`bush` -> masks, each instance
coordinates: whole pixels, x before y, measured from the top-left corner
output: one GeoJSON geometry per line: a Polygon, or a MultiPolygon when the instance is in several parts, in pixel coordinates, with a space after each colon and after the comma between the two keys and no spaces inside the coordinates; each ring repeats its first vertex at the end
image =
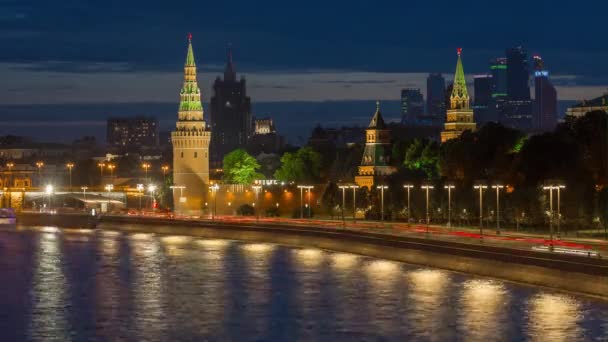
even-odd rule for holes
{"type": "Polygon", "coordinates": [[[266,209],[265,216],[268,217],[278,217],[280,216],[278,208],[274,207],[273,207],[266,209]]]}
{"type": "Polygon", "coordinates": [[[254,207],[248,204],[242,204],[237,210],[237,215],[244,216],[252,216],[255,214],[255,210],[254,207]]]}

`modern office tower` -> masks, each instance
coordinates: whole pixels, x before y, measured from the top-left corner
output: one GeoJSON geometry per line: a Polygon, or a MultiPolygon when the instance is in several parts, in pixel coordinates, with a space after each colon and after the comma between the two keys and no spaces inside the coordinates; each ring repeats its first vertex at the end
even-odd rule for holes
{"type": "Polygon", "coordinates": [[[427,78],[427,88],[426,111],[428,115],[433,117],[436,119],[443,120],[445,116],[446,108],[444,101],[445,97],[446,86],[445,79],[440,73],[431,73],[427,78]]]}
{"type": "Polygon", "coordinates": [[[479,75],[474,77],[474,100],[473,109],[475,122],[480,124],[486,122],[495,121],[494,117],[491,115],[493,111],[490,107],[492,103],[492,94],[493,80],[492,75],[479,75]]]}
{"type": "Polygon", "coordinates": [[[209,147],[211,134],[204,119],[204,115],[201,100],[201,93],[197,83],[197,73],[191,40],[192,36],[189,34],[187,56],[184,68],[184,82],[180,94],[180,101],[176,128],[171,134],[171,140],[173,147],[173,185],[185,187],[181,190],[173,192],[174,204],[176,212],[184,214],[200,215],[208,193],[209,175],[209,147]]]}
{"type": "Polygon", "coordinates": [[[216,164],[221,163],[225,155],[238,148],[245,148],[248,140],[252,135],[251,101],[246,92],[246,82],[244,78],[237,80],[236,70],[233,61],[231,48],[228,48],[227,61],[223,80],[218,76],[215,81],[213,87],[214,94],[211,100],[211,122],[213,135],[211,143],[212,163],[216,164]]]}
{"type": "Polygon", "coordinates": [[[401,123],[404,124],[411,123],[415,123],[419,117],[424,116],[424,99],[422,94],[419,89],[410,88],[406,88],[401,90],[401,123]]]}
{"type": "Polygon", "coordinates": [[[537,55],[533,57],[534,63],[534,81],[535,87],[534,110],[534,129],[542,131],[548,131],[553,130],[557,122],[557,93],[555,88],[549,78],[549,73],[544,67],[544,63],[541,57],[537,55]]]}
{"type": "Polygon", "coordinates": [[[461,56],[462,48],[457,50],[458,57],[452,92],[450,99],[450,106],[447,112],[444,129],[441,133],[441,141],[442,143],[460,136],[464,131],[469,130],[474,131],[476,128],[476,124],[474,120],[473,111],[470,107],[470,98],[468,93],[464,71],[461,56]]]}
{"type": "Polygon", "coordinates": [[[489,116],[492,121],[501,121],[504,116],[504,104],[507,100],[507,58],[497,58],[490,61],[490,70],[492,77],[492,87],[491,100],[488,106],[489,116]]]}
{"type": "Polygon", "coordinates": [[[533,108],[530,93],[528,60],[527,53],[523,47],[517,47],[506,49],[507,68],[507,100],[504,105],[503,118],[503,122],[509,126],[524,130],[532,128],[532,114],[533,108]]]}
{"type": "Polygon", "coordinates": [[[390,131],[386,125],[380,112],[379,105],[377,101],[377,108],[366,131],[366,143],[361,163],[358,169],[358,174],[355,178],[355,183],[362,187],[367,187],[371,190],[374,184],[384,181],[386,177],[397,171],[396,167],[390,165],[391,150],[390,131]]]}
{"type": "Polygon", "coordinates": [[[147,117],[139,116],[128,118],[109,118],[107,121],[107,128],[106,143],[108,148],[117,152],[122,151],[131,151],[158,147],[159,143],[158,124],[158,120],[153,117],[147,117]]]}

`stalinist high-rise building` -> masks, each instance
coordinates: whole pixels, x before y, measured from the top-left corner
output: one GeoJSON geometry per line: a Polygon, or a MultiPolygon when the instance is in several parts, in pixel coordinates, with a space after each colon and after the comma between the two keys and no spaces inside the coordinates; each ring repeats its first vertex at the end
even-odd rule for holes
{"type": "Polygon", "coordinates": [[[461,50],[459,47],[458,52],[458,57],[452,92],[450,98],[450,106],[447,112],[444,129],[441,133],[441,142],[442,142],[459,137],[464,131],[469,130],[474,131],[476,128],[476,124],[474,121],[473,111],[470,106],[470,99],[467,88],[461,57],[461,50]]]}
{"type": "Polygon", "coordinates": [[[184,70],[184,82],[180,94],[180,101],[176,129],[170,134],[173,147],[173,182],[175,186],[184,186],[184,190],[175,189],[173,195],[176,212],[184,214],[199,214],[203,208],[208,189],[209,177],[209,147],[211,135],[203,116],[203,109],[201,101],[201,93],[197,83],[197,73],[191,40],[193,36],[189,35],[187,54],[184,70]]]}

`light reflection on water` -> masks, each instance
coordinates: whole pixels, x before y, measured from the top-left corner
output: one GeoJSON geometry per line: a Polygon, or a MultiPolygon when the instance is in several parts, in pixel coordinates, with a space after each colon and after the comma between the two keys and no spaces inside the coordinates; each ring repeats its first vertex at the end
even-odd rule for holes
{"type": "MultiPolygon", "coordinates": [[[[16,273],[3,271],[19,266],[32,278],[20,291],[29,307],[9,317],[3,326],[27,330],[18,332],[0,330],[0,341],[10,340],[4,336],[24,336],[28,340],[51,341],[95,337],[99,340],[137,340],[160,341],[198,340],[345,340],[422,340],[441,341],[454,340],[473,341],[512,340],[555,341],[600,340],[608,334],[608,303],[549,291],[345,253],[331,252],[313,248],[294,248],[270,244],[173,236],[161,237],[151,234],[123,234],[99,232],[82,234],[70,234],[59,231],[24,230],[17,238],[0,238],[0,280],[10,283],[16,273]],[[30,250],[34,255],[31,263],[23,263],[23,256],[13,253],[30,250]],[[73,239],[83,234],[87,239],[73,239]]],[[[5,292],[0,292],[0,307],[13,303],[5,292]]]]}

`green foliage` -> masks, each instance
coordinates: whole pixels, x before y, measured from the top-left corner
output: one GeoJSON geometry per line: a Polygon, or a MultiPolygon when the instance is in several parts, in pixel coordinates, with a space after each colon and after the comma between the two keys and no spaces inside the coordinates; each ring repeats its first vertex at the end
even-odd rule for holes
{"type": "Polygon", "coordinates": [[[428,179],[433,179],[437,178],[439,169],[439,147],[436,143],[415,139],[406,150],[403,164],[407,169],[421,171],[425,174],[428,179]]]}
{"type": "Polygon", "coordinates": [[[261,167],[255,158],[250,155],[243,149],[237,149],[226,155],[223,160],[223,168],[224,172],[223,181],[227,183],[240,184],[251,184],[254,180],[263,178],[263,175],[257,172],[261,167]]]}
{"type": "Polygon", "coordinates": [[[303,147],[294,153],[286,152],[281,158],[281,166],[274,174],[275,178],[282,181],[291,182],[316,182],[320,179],[321,163],[321,155],[309,147],[303,147]]]}
{"type": "Polygon", "coordinates": [[[243,204],[237,208],[237,215],[244,216],[252,216],[255,214],[255,210],[254,207],[248,204],[243,204]]]}

